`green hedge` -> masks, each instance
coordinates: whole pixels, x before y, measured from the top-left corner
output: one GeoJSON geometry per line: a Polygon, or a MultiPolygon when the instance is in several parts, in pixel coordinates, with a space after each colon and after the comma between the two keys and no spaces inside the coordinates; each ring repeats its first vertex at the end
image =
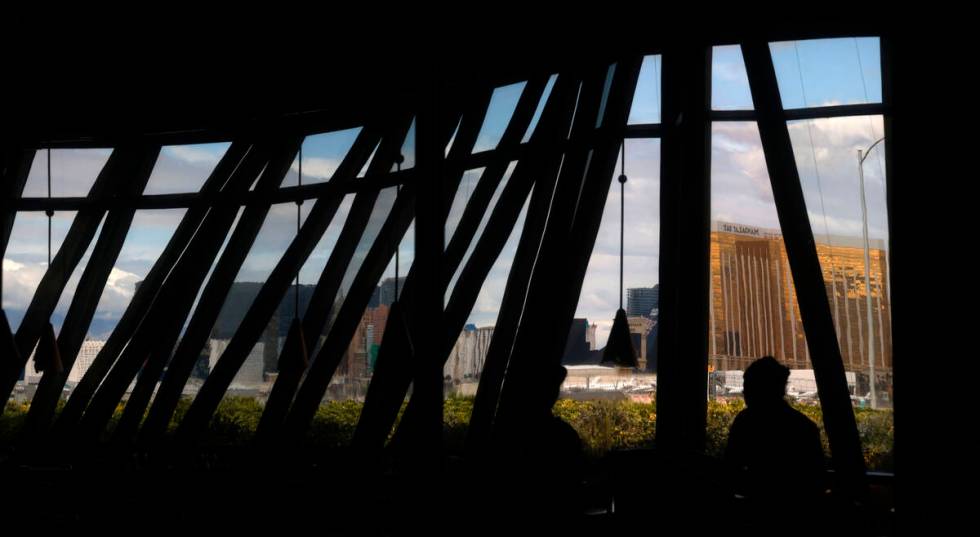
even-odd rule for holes
{"type": "MultiPolygon", "coordinates": [[[[599,457],[613,450],[649,448],[654,446],[656,431],[656,404],[627,401],[581,401],[561,399],[556,404],[552,412],[574,427],[581,437],[586,451],[590,456],[599,457]]],[[[204,441],[208,445],[240,446],[248,443],[257,426],[262,412],[262,404],[249,397],[226,397],[219,406],[204,441]]],[[[341,447],[350,445],[363,404],[353,401],[332,401],[321,404],[311,424],[309,436],[314,445],[326,447],[341,447]]],[[[892,470],[893,416],[891,411],[855,408],[855,415],[869,470],[892,470]]],[[[745,405],[740,399],[729,403],[710,401],[708,405],[706,436],[706,453],[713,456],[723,455],[729,428],[735,416],[745,405]]],[[[461,452],[472,410],[473,398],[450,397],[444,404],[444,440],[448,452],[461,452]]],[[[12,446],[29,405],[9,402],[0,421],[0,445],[12,446]]],[[[829,453],[820,407],[813,405],[793,405],[816,423],[820,429],[825,451],[829,453]]],[[[172,430],[187,410],[190,402],[182,400],[170,425],[172,430]]],[[[119,406],[113,421],[122,413],[119,406]]]]}

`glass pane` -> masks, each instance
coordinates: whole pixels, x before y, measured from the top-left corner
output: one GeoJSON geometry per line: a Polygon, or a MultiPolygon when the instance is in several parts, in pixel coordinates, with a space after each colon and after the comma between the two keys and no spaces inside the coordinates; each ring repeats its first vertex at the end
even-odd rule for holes
{"type": "MultiPolygon", "coordinates": [[[[500,254],[494,262],[482,285],[464,326],[448,356],[443,369],[444,375],[444,441],[448,453],[462,455],[471,417],[476,392],[479,384],[496,324],[499,318],[501,303],[522,232],[530,199],[529,194],[500,254]]],[[[488,213],[495,206],[497,195],[489,206],[488,213]]],[[[483,224],[475,237],[481,236],[483,224]]]]}
{"type": "MultiPolygon", "coordinates": [[[[183,395],[196,395],[210,371],[210,343],[207,343],[201,354],[182,390],[183,395]]],[[[181,338],[183,338],[187,328],[193,319],[200,300],[214,271],[230,240],[233,233],[229,232],[213,261],[211,267],[200,288],[182,329],[181,338]]],[[[240,208],[232,225],[232,231],[236,227],[245,209],[240,208]]]]}
{"type": "MultiPolygon", "coordinates": [[[[98,175],[111,155],[111,149],[54,149],[50,151],[51,157],[51,197],[82,197],[87,196],[98,175]]],[[[48,150],[38,150],[32,164],[23,193],[23,197],[48,197],[48,150]]]]}
{"type": "MultiPolygon", "coordinates": [[[[402,146],[401,153],[404,157],[404,161],[401,166],[402,170],[414,167],[415,161],[415,140],[416,124],[414,119],[413,119],[402,146]]],[[[397,165],[393,164],[390,171],[397,171],[397,165]]],[[[373,152],[369,160],[373,160],[374,155],[373,152]]]]}
{"type": "MultiPolygon", "coordinates": [[[[327,388],[307,435],[308,439],[313,445],[332,448],[350,445],[373,373],[379,350],[385,335],[391,306],[395,299],[395,261],[394,256],[382,276],[361,316],[350,342],[327,388]]],[[[399,248],[399,291],[414,257],[414,230],[411,224],[402,238],[399,248]]],[[[390,203],[377,205],[373,220],[387,217],[390,203]]],[[[374,240],[373,235],[363,242],[359,249],[369,248],[374,240]]],[[[335,303],[335,308],[339,308],[346,293],[346,287],[335,303]]]]}
{"type": "MultiPolygon", "coordinates": [[[[530,200],[529,195],[505,245],[490,271],[482,286],[476,302],[466,321],[467,327],[461,337],[465,336],[465,331],[474,327],[489,327],[491,331],[498,317],[499,310],[506,286],[507,280],[519,242],[530,200]]],[[[488,217],[483,220],[476,236],[477,240],[481,235],[488,217]]],[[[483,353],[476,362],[481,370],[485,355],[485,348],[483,353]]],[[[494,207],[499,196],[499,190],[490,206],[490,211],[494,207]]],[[[464,258],[464,265],[472,252],[472,248],[464,258]]],[[[453,280],[453,286],[458,278],[461,271],[458,271],[453,280]]],[[[500,190],[504,189],[502,184],[500,190]]]]}
{"type": "MultiPolygon", "coordinates": [[[[395,299],[395,256],[393,255],[375,288],[362,314],[361,319],[348,347],[324,394],[324,400],[311,429],[315,441],[338,442],[345,445],[351,439],[347,433],[340,439],[321,439],[323,421],[335,418],[337,412],[354,412],[348,433],[352,433],[373,372],[374,362],[383,337],[389,310],[395,299]]],[[[389,216],[397,195],[396,187],[389,187],[381,191],[374,205],[370,217],[346,272],[333,307],[338,313],[367,254],[375,242],[381,227],[389,216]]],[[[414,231],[411,223],[399,244],[399,293],[410,267],[414,252],[414,231]]],[[[329,333],[336,315],[332,314],[323,334],[329,333]]],[[[311,354],[315,356],[326,337],[322,337],[311,354]]]]}
{"type": "MultiPolygon", "coordinates": [[[[44,212],[21,212],[16,215],[7,249],[3,261],[3,290],[2,303],[12,331],[16,333],[41,281],[48,269],[47,255],[48,220],[44,212]]],[[[29,401],[33,396],[34,390],[42,375],[33,369],[33,352],[28,359],[12,397],[16,400],[29,401]]],[[[77,213],[73,211],[56,212],[52,220],[52,245],[51,254],[54,259],[77,213]]],[[[57,333],[61,328],[67,308],[63,298],[56,307],[50,319],[57,333]]],[[[79,278],[72,276],[62,296],[71,296],[79,278]]],[[[83,267],[89,256],[90,251],[79,265],[83,267]]],[[[51,270],[59,270],[54,265],[51,270]]]]}
{"type": "Polygon", "coordinates": [[[366,226],[359,241],[344,277],[341,287],[342,294],[346,296],[347,292],[383,225],[391,212],[398,195],[397,187],[389,187],[381,190],[375,202],[366,226]]]}
{"type": "Polygon", "coordinates": [[[832,308],[838,338],[846,371],[858,377],[856,405],[890,409],[892,400],[891,357],[892,353],[888,269],[888,235],[884,162],[885,142],[878,143],[869,153],[865,153],[884,133],[882,116],[865,116],[796,121],[788,125],[832,308]],[[859,151],[868,156],[862,163],[859,159],[859,151]],[[872,365],[875,379],[873,384],[869,382],[872,365]]]}
{"type": "Polygon", "coordinates": [[[145,194],[159,194],[197,192],[201,188],[231,144],[227,143],[214,143],[210,144],[181,145],[167,146],[162,149],[149,179],[145,190],[145,194]]]}
{"type": "Polygon", "coordinates": [[[398,257],[393,256],[383,274],[375,294],[373,295],[369,306],[380,304],[391,306],[404,286],[406,276],[414,260],[414,251],[415,231],[413,219],[399,243],[398,250],[398,257]],[[398,277],[396,289],[395,280],[396,272],[398,277]]]}
{"type": "Polygon", "coordinates": [[[606,106],[614,75],[615,74],[616,64],[614,63],[608,67],[605,80],[596,122],[595,127],[599,128],[605,117],[606,106]]]}
{"type": "Polygon", "coordinates": [[[569,124],[568,132],[566,135],[566,139],[570,138],[573,129],[575,124],[575,119],[578,112],[578,108],[582,92],[583,83],[579,82],[577,87],[576,94],[575,104],[571,120],[569,124]]]}
{"type": "MultiPolygon", "coordinates": [[[[484,212],[477,229],[474,234],[473,238],[470,242],[459,266],[455,272],[450,283],[447,287],[444,302],[448,303],[449,299],[458,279],[477,244],[490,218],[499,198],[507,184],[516,165],[516,161],[512,161],[505,172],[495,190],[484,212]]],[[[469,201],[469,193],[467,193],[465,199],[461,203],[462,206],[469,201]]],[[[448,221],[447,219],[447,238],[449,232],[448,221]]]]}
{"type": "Polygon", "coordinates": [[[843,38],[779,42],[771,43],[770,47],[783,105],[785,109],[850,104],[881,102],[881,79],[879,38],[843,38]]]}
{"type": "Polygon", "coordinates": [[[713,46],[712,57],[712,110],[752,110],[753,102],[741,49],[740,45],[713,46]]]}
{"type": "Polygon", "coordinates": [[[369,169],[375,155],[379,147],[381,142],[379,141],[375,146],[368,158],[365,162],[358,174],[358,178],[364,177],[367,173],[369,169]]]}
{"type": "Polygon", "coordinates": [[[444,152],[444,156],[448,157],[457,135],[460,127],[462,123],[462,115],[457,122],[456,126],[451,137],[450,137],[449,141],[446,146],[444,152]]]}
{"type": "MultiPolygon", "coordinates": [[[[361,128],[355,128],[307,136],[304,140],[302,146],[302,159],[303,184],[323,183],[329,180],[343,159],[349,151],[360,132],[361,128]]],[[[299,154],[295,159],[283,180],[281,185],[285,187],[298,185],[299,163],[299,154]]]]}
{"type": "Polygon", "coordinates": [[[657,315],[653,308],[642,309],[637,302],[642,296],[647,298],[658,283],[659,261],[660,139],[631,139],[626,141],[627,181],[625,185],[624,292],[635,297],[631,304],[623,296],[623,305],[640,314],[628,316],[634,346],[641,366],[634,370],[623,371],[600,363],[615,314],[620,305],[619,288],[620,238],[620,184],[616,179],[620,173],[618,167],[614,173],[595,245],[592,252],[562,363],[570,370],[562,390],[565,396],[577,398],[618,398],[650,403],[655,388],[657,315]]]}
{"type": "MultiPolygon", "coordinates": [[[[354,198],[354,194],[348,194],[341,202],[334,216],[320,240],[304,264],[300,272],[301,286],[316,285],[339,237],[341,230],[350,210],[354,198]]],[[[303,206],[310,205],[312,202],[308,201],[303,206]]]]}
{"type": "MultiPolygon", "coordinates": [[[[209,370],[212,370],[238,328],[267,278],[296,234],[296,205],[292,203],[280,203],[272,206],[251,248],[240,269],[220,311],[209,340],[209,370]]],[[[256,396],[266,383],[265,373],[269,370],[274,371],[279,349],[279,316],[273,315],[257,342],[236,375],[225,396],[256,396]]],[[[302,207],[302,220],[306,217],[312,205],[306,202],[302,207]]]]}
{"type": "Polygon", "coordinates": [[[481,178],[485,169],[483,167],[465,171],[462,176],[446,219],[444,237],[445,245],[449,244],[463,214],[474,189],[475,189],[481,178]]]}
{"type": "Polygon", "coordinates": [[[656,124],[661,122],[661,108],[660,104],[661,86],[661,55],[649,55],[644,57],[638,79],[629,116],[628,124],[656,124]]]}
{"type": "MultiPolygon", "coordinates": [[[[216,256],[215,256],[208,273],[205,277],[196,297],[191,309],[191,315],[188,316],[182,331],[182,338],[183,334],[193,317],[193,312],[195,311],[207,285],[217,265],[218,260],[220,260],[233,234],[230,231],[225,237],[224,241],[216,256]]],[[[234,230],[238,223],[245,209],[243,206],[239,209],[230,229],[234,230]]],[[[207,369],[205,367],[203,373],[206,378],[207,369]]]]}
{"type": "MultiPolygon", "coordinates": [[[[3,308],[7,315],[12,330],[16,332],[44,275],[48,269],[48,220],[44,212],[17,212],[6,252],[3,261],[3,308]]],[[[52,220],[52,238],[51,255],[54,259],[77,213],[73,211],[57,211],[52,220]]],[[[53,324],[59,329],[62,319],[56,312],[53,324]]],[[[73,290],[74,286],[65,289],[73,290]]]]}
{"type": "MultiPolygon", "coordinates": [[[[300,281],[298,289],[294,283],[288,288],[270,322],[270,331],[275,330],[276,346],[270,348],[265,364],[264,376],[266,384],[265,388],[270,389],[278,372],[279,358],[292,323],[298,314],[301,319],[305,316],[316,286],[339,237],[341,230],[349,212],[354,195],[348,195],[342,202],[327,229],[300,270],[300,281]],[[298,295],[299,305],[298,310],[295,303],[298,295]]],[[[324,341],[328,332],[325,328],[314,345],[315,348],[324,341]]],[[[305,203],[303,214],[304,222],[312,203],[305,203]]],[[[310,353],[311,360],[314,355],[310,353]]]]}
{"type": "Polygon", "coordinates": [[[529,141],[539,121],[557,78],[557,74],[553,74],[549,78],[528,128],[521,142],[525,143],[529,141]]]}
{"type": "Polygon", "coordinates": [[[104,217],[96,229],[96,233],[82,257],[69,278],[66,286],[60,297],[52,316],[51,321],[55,328],[56,333],[60,334],[63,322],[74,296],[77,291],[77,287],[86,268],[99,237],[106,219],[104,217]]]}
{"type": "Polygon", "coordinates": [[[708,398],[707,452],[715,457],[723,455],[731,422],[743,406],[743,373],[747,366],[764,355],[772,355],[791,370],[787,389],[788,398],[822,427],[814,373],[810,361],[793,282],[783,241],[757,126],[755,122],[718,122],[712,127],[710,278],[708,398]]]}
{"type": "MultiPolygon", "coordinates": [[[[788,401],[823,428],[816,383],[806,344],[796,293],[779,227],[756,123],[718,123],[713,126],[712,173],[711,296],[709,351],[709,452],[720,456],[726,442],[729,422],[741,407],[742,375],[746,366],[761,355],[772,354],[791,369],[787,390],[788,401]]],[[[826,285],[844,357],[846,382],[856,407],[867,406],[868,370],[858,355],[862,328],[866,338],[866,294],[857,183],[857,154],[854,146],[872,142],[871,124],[866,117],[792,123],[790,129],[826,285]],[[846,349],[849,329],[853,351],[846,349]]],[[[885,230],[883,201],[868,205],[882,207],[873,218],[871,280],[872,326],[887,336],[873,341],[877,353],[880,407],[890,404],[890,348],[888,328],[887,256],[883,248],[885,230]]],[[[891,410],[854,409],[868,467],[873,470],[890,470],[893,441],[891,410]]],[[[872,179],[874,154],[865,163],[868,193],[884,198],[880,172],[872,179]]],[[[823,434],[825,453],[828,444],[823,434]]]]}
{"type": "Polygon", "coordinates": [[[741,373],[754,360],[764,355],[772,355],[794,370],[806,371],[812,379],[812,368],[804,338],[803,328],[779,224],[757,126],[754,122],[722,122],[713,124],[712,135],[711,271],[709,365],[715,376],[708,395],[720,399],[741,395],[741,373]]]}
{"type": "Polygon", "coordinates": [[[520,97],[527,82],[521,82],[496,88],[493,93],[484,122],[473,149],[473,153],[495,149],[512,117],[520,97]]]}
{"type": "Polygon", "coordinates": [[[100,297],[92,322],[68,379],[69,389],[79,382],[112,332],[127,307],[137,288],[146,276],[172,236],[184,215],[186,209],[162,209],[158,210],[140,210],[136,212],[132,224],[100,297]]]}
{"type": "MultiPolygon", "coordinates": [[[[336,401],[346,401],[356,405],[358,415],[369,385],[387,324],[390,309],[396,298],[396,257],[393,255],[362,314],[347,350],[329,384],[323,405],[315,420],[328,419],[338,408],[336,401]]],[[[397,293],[401,291],[414,258],[414,225],[412,222],[399,242],[397,262],[397,293]]],[[[390,215],[390,203],[376,205],[372,220],[390,215]]],[[[363,238],[359,250],[374,243],[377,231],[372,236],[363,238]]],[[[314,431],[319,429],[314,424],[314,431]]]]}

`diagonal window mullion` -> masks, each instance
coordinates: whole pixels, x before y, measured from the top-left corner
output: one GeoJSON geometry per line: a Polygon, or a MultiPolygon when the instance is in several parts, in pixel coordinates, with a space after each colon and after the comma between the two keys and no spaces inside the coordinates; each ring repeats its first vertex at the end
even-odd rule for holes
{"type": "MultiPolygon", "coordinates": [[[[136,212],[136,208],[110,209],[89,261],[83,272],[58,336],[58,344],[64,367],[63,372],[46,371],[39,384],[24,424],[23,433],[26,437],[36,438],[47,430],[68,377],[96,311],[97,305],[128,234],[136,212]]],[[[131,182],[125,185],[122,191],[124,197],[131,198],[141,195],[160,152],[160,147],[149,147],[135,163],[131,182]]]]}
{"type": "MultiPolygon", "coordinates": [[[[65,433],[74,429],[96,391],[152,304],[158,291],[173,267],[183,253],[209,211],[208,207],[202,206],[188,209],[170,240],[133,296],[108,339],[72,393],[57,419],[55,426],[59,433],[65,433]]],[[[206,195],[220,190],[230,181],[239,182],[250,181],[249,174],[257,174],[264,163],[265,156],[262,150],[248,143],[239,142],[232,145],[222,158],[201,189],[200,195],[206,195]]]]}

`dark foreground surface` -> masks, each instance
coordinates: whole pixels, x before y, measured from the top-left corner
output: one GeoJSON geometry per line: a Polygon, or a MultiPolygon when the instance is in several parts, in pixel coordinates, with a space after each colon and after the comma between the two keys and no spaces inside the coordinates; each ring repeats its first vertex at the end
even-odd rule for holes
{"type": "MultiPolygon", "coordinates": [[[[791,510],[754,506],[728,488],[723,467],[714,459],[665,457],[652,450],[613,453],[590,466],[582,485],[572,490],[565,484],[541,483],[521,478],[534,472],[519,468],[490,470],[459,458],[443,458],[438,469],[426,472],[384,457],[368,458],[343,449],[330,452],[298,453],[272,458],[240,453],[198,453],[180,463],[160,463],[145,455],[124,458],[102,454],[84,464],[26,465],[7,460],[0,469],[2,511],[6,527],[33,533],[55,530],[148,532],[167,531],[276,531],[282,534],[355,535],[495,535],[532,530],[541,535],[605,535],[617,530],[667,534],[760,535],[759,523],[785,535],[894,535],[893,477],[870,476],[870,495],[852,502],[830,492],[815,505],[794,506],[791,510]]],[[[833,489],[833,475],[828,473],[828,488],[833,489]]]]}

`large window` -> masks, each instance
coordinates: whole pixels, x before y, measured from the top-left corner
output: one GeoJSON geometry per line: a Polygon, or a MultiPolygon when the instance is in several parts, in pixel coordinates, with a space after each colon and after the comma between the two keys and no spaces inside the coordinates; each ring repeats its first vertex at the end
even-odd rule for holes
{"type": "MultiPolygon", "coordinates": [[[[887,220],[885,197],[883,117],[848,109],[848,105],[865,106],[881,102],[880,54],[876,37],[771,43],[770,48],[783,107],[791,114],[804,110],[817,119],[790,119],[787,124],[848,383],[868,464],[873,470],[891,467],[891,341],[887,220]]],[[[787,390],[789,399],[819,422],[818,392],[794,284],[778,219],[759,130],[753,119],[752,102],[740,46],[718,46],[713,51],[712,108],[717,111],[744,111],[745,116],[717,116],[712,128],[711,279],[709,345],[709,398],[725,403],[740,399],[744,367],[760,356],[771,354],[792,369],[787,390]]]]}
{"type": "Polygon", "coordinates": [[[628,178],[621,195],[619,182],[620,168],[617,164],[603,212],[601,223],[582,287],[563,362],[570,372],[564,387],[568,396],[579,398],[627,398],[648,402],[652,400],[656,384],[658,323],[659,319],[659,260],[660,146],[659,139],[628,139],[625,144],[628,178]],[[615,314],[621,303],[627,314],[633,346],[638,358],[638,368],[626,371],[602,361],[615,314]],[[623,297],[619,297],[620,257],[620,217],[621,203],[624,211],[623,256],[623,297]]]}
{"type": "MultiPolygon", "coordinates": [[[[51,189],[48,185],[48,150],[39,150],[28,174],[3,262],[3,307],[16,334],[46,272],[65,268],[48,265],[47,197],[58,206],[51,221],[51,253],[56,256],[78,215],[104,213],[49,316],[58,333],[88,267],[99,261],[95,248],[113,214],[129,208],[135,211],[65,384],[64,396],[72,396],[129,310],[133,323],[115,355],[137,347],[130,338],[148,338],[143,318],[160,307],[183,320],[168,357],[128,357],[136,366],[123,400],[147,385],[145,406],[154,407],[170,375],[184,398],[174,421],[210,386],[220,386],[214,405],[246,401],[251,433],[282,374],[280,363],[293,319],[317,318],[316,334],[308,334],[310,367],[323,367],[312,384],[307,368],[286,400],[302,404],[305,388],[323,380],[320,421],[341,408],[350,434],[369,398],[385,339],[391,336],[391,312],[416,265],[413,189],[431,178],[416,174],[416,133],[417,111],[406,110],[400,126],[377,122],[308,135],[286,148],[292,130],[272,142],[228,141],[161,147],[140,195],[100,198],[89,195],[97,181],[116,172],[106,164],[128,149],[55,149],[50,151],[51,189]],[[314,207],[328,199],[338,208],[318,224],[322,235],[297,242],[297,227],[318,219],[314,207]],[[164,287],[182,298],[137,293],[146,280],[161,286],[174,273],[189,280],[164,287]],[[312,252],[286,271],[278,269],[300,242],[312,252]],[[356,156],[347,180],[331,183],[351,153],[356,156]],[[185,383],[173,359],[195,361],[185,383]],[[312,297],[329,272],[329,296],[312,297]],[[216,373],[222,360],[231,365],[224,380],[216,373]]],[[[453,316],[443,371],[443,393],[465,426],[475,397],[488,374],[500,385],[514,358],[506,348],[500,372],[487,373],[490,349],[499,325],[522,329],[526,311],[539,316],[542,304],[525,305],[539,260],[552,263],[544,238],[568,223],[593,232],[596,221],[553,210],[554,200],[579,187],[575,208],[592,208],[580,198],[598,166],[612,170],[595,242],[574,270],[586,269],[561,361],[568,371],[555,411],[572,420],[572,405],[600,401],[637,435],[623,443],[607,437],[606,447],[642,447],[652,444],[659,355],[660,295],[661,138],[677,124],[663,124],[661,54],[644,56],[631,94],[617,94],[626,61],[568,75],[548,74],[483,92],[479,123],[466,116],[473,104],[461,99],[448,122],[444,166],[453,173],[445,199],[444,251],[455,256],[446,277],[443,304],[453,316]],[[602,361],[615,314],[623,307],[639,367],[617,367],[602,361]],[[610,110],[627,111],[623,125],[610,124],[610,110]],[[506,311],[507,293],[522,297],[506,311]],[[526,248],[527,267],[518,258],[518,246],[526,248]],[[628,423],[640,407],[643,424],[628,423]],[[625,139],[612,167],[613,146],[625,139]]],[[[875,37],[770,43],[769,48],[845,368],[846,380],[868,451],[880,454],[871,466],[885,467],[891,434],[875,436],[881,423],[890,428],[892,350],[884,127],[879,43],[875,37]]],[[[742,372],[755,358],[771,354],[792,369],[788,397],[816,417],[820,412],[816,379],[779,217],[741,45],[712,47],[710,111],[710,265],[708,322],[709,412],[741,408],[742,372]]],[[[14,392],[27,401],[41,379],[29,362],[14,392]]],[[[106,353],[104,370],[90,375],[96,389],[117,358],[106,353]]],[[[589,422],[575,423],[588,442],[598,442],[589,422]]],[[[535,319],[527,325],[536,330],[548,323],[535,319]]]]}

